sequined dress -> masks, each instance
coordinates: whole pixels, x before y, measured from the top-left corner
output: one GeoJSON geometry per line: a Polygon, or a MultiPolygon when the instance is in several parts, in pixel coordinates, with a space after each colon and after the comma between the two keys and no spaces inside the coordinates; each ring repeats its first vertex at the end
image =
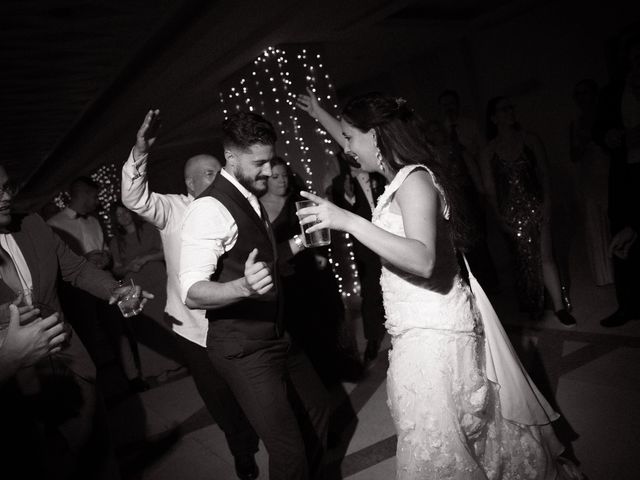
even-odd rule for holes
{"type": "Polygon", "coordinates": [[[492,159],[492,168],[494,177],[499,214],[510,229],[508,239],[514,252],[516,290],[521,311],[541,314],[544,308],[544,289],[541,254],[541,234],[543,218],[543,193],[541,184],[536,171],[537,160],[533,151],[527,145],[523,145],[522,153],[514,160],[503,159],[496,152],[492,159]]]}
{"type": "MultiPolygon", "coordinates": [[[[550,422],[558,416],[539,393],[520,365],[488,300],[471,274],[471,286],[460,277],[448,224],[448,209],[442,196],[443,211],[437,222],[436,262],[431,280],[414,276],[383,262],[381,281],[386,317],[386,327],[392,338],[387,381],[388,404],[398,433],[396,478],[400,480],[549,479],[558,478],[554,458],[562,449],[552,432],[550,422]],[[471,288],[479,295],[477,303],[471,288]]],[[[408,166],[400,170],[381,197],[373,215],[374,224],[396,235],[405,236],[402,216],[390,210],[395,193],[409,173],[419,166],[408,166]]]]}

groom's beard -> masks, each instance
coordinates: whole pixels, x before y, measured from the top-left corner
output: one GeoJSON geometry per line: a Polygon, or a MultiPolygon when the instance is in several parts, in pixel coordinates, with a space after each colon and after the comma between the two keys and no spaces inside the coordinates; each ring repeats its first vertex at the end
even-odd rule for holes
{"type": "Polygon", "coordinates": [[[267,182],[269,177],[264,175],[260,175],[253,177],[248,176],[244,174],[240,167],[239,167],[234,170],[234,176],[239,183],[249,191],[258,197],[264,194],[267,190],[268,186],[267,182]]]}

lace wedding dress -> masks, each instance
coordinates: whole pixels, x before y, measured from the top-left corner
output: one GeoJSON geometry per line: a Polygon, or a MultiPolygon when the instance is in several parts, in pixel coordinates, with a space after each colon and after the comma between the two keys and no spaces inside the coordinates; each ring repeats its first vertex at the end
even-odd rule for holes
{"type": "MultiPolygon", "coordinates": [[[[432,277],[428,279],[414,276],[383,262],[381,281],[386,317],[386,327],[392,338],[387,381],[388,402],[398,435],[397,456],[397,480],[551,479],[559,478],[556,458],[563,448],[554,435],[550,423],[558,416],[538,391],[520,364],[488,299],[472,275],[469,284],[461,278],[450,234],[449,213],[445,198],[440,194],[441,211],[437,223],[436,261],[432,277]]],[[[402,216],[392,211],[395,193],[409,174],[417,168],[427,168],[415,165],[402,168],[380,198],[373,215],[374,224],[396,235],[405,236],[402,216]]]]}

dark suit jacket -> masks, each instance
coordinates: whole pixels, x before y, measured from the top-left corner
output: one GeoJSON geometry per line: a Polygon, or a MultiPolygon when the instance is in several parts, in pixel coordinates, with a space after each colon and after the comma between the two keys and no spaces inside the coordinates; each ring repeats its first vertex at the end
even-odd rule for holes
{"type": "MultiPolygon", "coordinates": [[[[57,293],[57,283],[59,275],[66,281],[102,299],[108,299],[112,288],[115,286],[115,281],[109,273],[98,269],[83,258],[73,253],[69,247],[56,235],[40,216],[34,214],[26,216],[14,216],[14,223],[10,228],[11,234],[20,248],[27,264],[33,280],[33,302],[43,303],[60,311],[60,305],[57,293]]],[[[78,375],[88,380],[95,380],[95,367],[78,336],[73,334],[69,347],[56,356],[78,375]]],[[[15,294],[0,278],[0,303],[6,303],[14,298],[15,294]]]]}
{"type": "Polygon", "coordinates": [[[612,234],[616,233],[626,226],[631,226],[640,233],[640,164],[631,165],[627,164],[627,150],[623,142],[619,148],[610,148],[604,141],[607,132],[612,129],[619,129],[624,130],[621,108],[622,97],[625,86],[625,81],[616,81],[602,90],[598,105],[598,111],[593,133],[595,139],[611,156],[609,179],[609,207],[608,211],[612,234]]]}

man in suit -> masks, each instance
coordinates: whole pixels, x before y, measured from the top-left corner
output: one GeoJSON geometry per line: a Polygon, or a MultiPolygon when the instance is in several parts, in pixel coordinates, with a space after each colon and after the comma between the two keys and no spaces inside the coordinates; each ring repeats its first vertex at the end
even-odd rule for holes
{"type": "Polygon", "coordinates": [[[149,150],[155,142],[160,122],[160,110],[149,110],[137,134],[136,143],[122,169],[122,183],[121,188],[123,204],[159,230],[162,242],[167,269],[167,300],[165,308],[165,318],[172,327],[179,347],[201,396],[210,414],[224,433],[235,462],[236,474],[241,480],[251,480],[258,477],[259,471],[254,458],[259,440],[225,381],[221,378],[207,354],[206,343],[208,324],[204,310],[188,309],[180,298],[178,273],[180,257],[180,233],[185,211],[197,196],[213,182],[222,167],[218,159],[210,155],[197,155],[188,159],[183,170],[187,194],[161,194],[150,191],[147,176],[149,150]]]}
{"type": "Polygon", "coordinates": [[[609,180],[609,215],[612,237],[610,250],[613,260],[618,309],[600,322],[603,327],[615,327],[620,326],[634,319],[640,319],[640,303],[637,298],[640,291],[640,242],[637,237],[640,233],[640,35],[630,38],[625,48],[627,63],[625,73],[603,90],[599,104],[594,134],[594,138],[608,151],[611,157],[609,180]]]}
{"type": "Polygon", "coordinates": [[[327,393],[309,361],[283,330],[283,299],[277,267],[277,251],[268,218],[257,197],[265,192],[271,171],[270,160],[274,157],[275,132],[271,124],[260,115],[238,111],[223,123],[223,145],[226,165],[211,185],[187,208],[182,230],[180,277],[182,297],[188,307],[207,310],[206,316],[209,322],[207,337],[207,350],[213,364],[228,384],[269,454],[269,479],[274,480],[320,478],[329,414],[327,393]]]}
{"type": "MultiPolygon", "coordinates": [[[[381,265],[379,256],[356,240],[353,240],[353,250],[360,282],[362,299],[361,310],[364,334],[367,344],[364,354],[365,364],[372,362],[377,356],[380,346],[385,334],[384,321],[384,310],[380,285],[381,265]]],[[[341,151],[338,155],[340,174],[332,180],[331,191],[331,196],[334,203],[338,206],[355,213],[370,221],[377,200],[384,188],[386,181],[381,174],[363,172],[355,160],[341,151]]]]}
{"type": "MultiPolygon", "coordinates": [[[[21,369],[1,385],[0,402],[3,466],[4,470],[32,474],[41,474],[41,478],[71,478],[118,479],[119,474],[106,426],[106,417],[95,384],[95,367],[80,339],[71,330],[68,343],[57,355],[49,355],[31,367],[21,369]],[[10,464],[16,465],[20,470],[11,469],[10,464]]],[[[0,165],[0,255],[1,259],[0,304],[12,303],[21,291],[26,303],[36,305],[40,310],[61,311],[57,293],[58,276],[100,298],[115,303],[130,287],[118,288],[115,279],[107,272],[100,270],[83,258],[73,253],[69,248],[38,215],[19,216],[11,212],[12,193],[7,172],[0,165]]]]}

